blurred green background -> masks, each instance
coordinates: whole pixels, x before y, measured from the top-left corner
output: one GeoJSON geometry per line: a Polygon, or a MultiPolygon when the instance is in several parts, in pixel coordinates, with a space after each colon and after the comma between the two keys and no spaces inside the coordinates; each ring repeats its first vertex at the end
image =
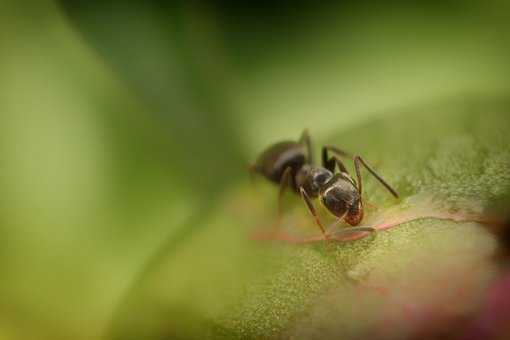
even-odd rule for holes
{"type": "Polygon", "coordinates": [[[178,2],[90,1],[0,1],[0,339],[86,339],[103,337],[126,295],[162,247],[184,242],[193,229],[207,226],[207,218],[219,203],[221,193],[246,180],[245,168],[262,148],[280,139],[297,138],[304,127],[308,127],[317,141],[333,133],[409,107],[446,100],[482,96],[507,97],[510,89],[510,3],[506,1],[453,1],[369,3],[258,2],[248,6],[227,1],[178,2]]]}

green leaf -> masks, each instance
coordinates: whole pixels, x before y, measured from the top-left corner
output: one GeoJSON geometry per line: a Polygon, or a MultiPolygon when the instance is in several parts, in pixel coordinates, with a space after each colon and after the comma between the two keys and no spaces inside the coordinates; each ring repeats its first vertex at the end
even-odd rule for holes
{"type": "MultiPolygon", "coordinates": [[[[114,338],[201,338],[205,336],[233,338],[325,338],[377,333],[384,337],[418,334],[426,328],[431,331],[456,317],[465,317],[475,309],[485,287],[497,273],[491,259],[497,244],[480,222],[494,218],[505,212],[491,209],[507,193],[510,185],[510,158],[508,133],[510,102],[493,98],[449,101],[396,113],[347,131],[340,131],[322,142],[339,146],[363,156],[398,190],[402,198],[396,201],[372,178],[365,176],[365,197],[376,207],[368,209],[364,224],[380,226],[392,220],[392,228],[349,242],[333,241],[296,245],[280,240],[255,240],[253,235],[273,229],[276,215],[276,189],[260,180],[253,187],[243,182],[222,197],[214,198],[219,202],[210,213],[182,227],[189,228],[200,225],[187,239],[168,244],[145,270],[114,318],[111,331],[114,338]]],[[[298,236],[318,234],[318,230],[299,199],[290,197],[280,230],[298,236]]]]}
{"type": "Polygon", "coordinates": [[[394,107],[459,93],[508,93],[508,23],[501,17],[508,5],[488,6],[483,2],[460,6],[381,6],[368,12],[364,6],[287,6],[284,20],[273,6],[262,6],[258,15],[242,6],[230,13],[230,5],[138,2],[109,3],[43,0],[29,4],[4,0],[0,14],[0,234],[0,338],[89,339],[102,336],[106,327],[118,338],[284,337],[319,337],[341,331],[356,334],[379,328],[374,314],[390,316],[398,324],[401,309],[383,309],[388,286],[395,285],[393,298],[410,299],[409,283],[443,288],[446,280],[479,283],[492,274],[489,266],[475,260],[491,252],[494,241],[470,220],[498,216],[494,206],[507,207],[507,167],[506,134],[508,104],[490,99],[417,108],[414,118],[404,113],[359,128],[359,124],[393,113],[394,107]],[[403,193],[403,201],[395,201],[367,178],[366,196],[376,207],[368,206],[364,223],[390,228],[410,219],[421,219],[350,243],[324,243],[299,199],[289,195],[281,231],[286,237],[281,240],[255,240],[269,231],[275,220],[275,188],[260,180],[254,188],[243,181],[245,165],[266,143],[296,135],[306,125],[319,143],[332,142],[360,153],[403,193]],[[469,280],[442,263],[449,257],[481,269],[469,280]],[[435,286],[421,270],[438,263],[450,275],[435,286]],[[373,299],[363,304],[355,294],[367,286],[373,299]],[[287,243],[288,235],[313,242],[298,246],[287,243]],[[455,225],[449,218],[465,221],[455,225]]]}

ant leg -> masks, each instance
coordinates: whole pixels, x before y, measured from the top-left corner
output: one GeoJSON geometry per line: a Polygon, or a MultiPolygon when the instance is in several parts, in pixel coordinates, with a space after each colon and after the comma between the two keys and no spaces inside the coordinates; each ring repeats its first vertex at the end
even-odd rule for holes
{"type": "Polygon", "coordinates": [[[335,163],[335,161],[334,160],[329,158],[328,155],[327,149],[328,148],[324,147],[322,149],[322,166],[333,173],[334,173],[335,163]]]}
{"type": "Polygon", "coordinates": [[[354,162],[355,170],[357,178],[358,190],[360,197],[360,199],[363,195],[362,187],[363,187],[362,183],[362,179],[361,172],[359,164],[359,156],[355,156],[354,158],[354,162]]]}
{"type": "Polygon", "coordinates": [[[349,173],[348,172],[345,166],[341,160],[334,156],[330,157],[328,157],[328,148],[323,146],[322,151],[322,163],[323,167],[334,173],[335,167],[335,163],[338,167],[340,172],[347,173],[349,173]]]}
{"type": "Polygon", "coordinates": [[[280,187],[278,197],[278,220],[280,221],[283,214],[283,204],[282,202],[285,191],[289,185],[289,182],[292,168],[291,167],[287,167],[284,171],[281,178],[280,183],[280,187]]]}
{"type": "Polygon", "coordinates": [[[302,199],[304,200],[310,212],[313,216],[323,235],[326,240],[328,237],[326,234],[325,229],[320,221],[320,220],[314,207],[308,195],[302,186],[301,188],[300,186],[300,191],[302,199]]]}
{"type": "Polygon", "coordinates": [[[305,144],[307,151],[308,162],[311,164],[313,164],[313,153],[311,143],[311,139],[309,135],[308,129],[305,129],[302,133],[300,139],[299,138],[299,143],[305,144]]]}
{"type": "Polygon", "coordinates": [[[337,148],[334,146],[325,146],[324,148],[331,151],[337,155],[345,157],[349,157],[353,159],[358,179],[358,189],[361,195],[362,184],[361,182],[360,165],[358,164],[362,164],[381,184],[396,198],[400,198],[397,192],[379,175],[358,155],[354,156],[347,152],[337,148]]]}
{"type": "Polygon", "coordinates": [[[354,156],[354,155],[346,151],[340,149],[334,146],[330,145],[327,145],[322,148],[328,150],[342,157],[353,158],[354,156]]]}
{"type": "Polygon", "coordinates": [[[359,156],[355,156],[354,159],[354,163],[356,171],[357,176],[359,181],[358,186],[359,184],[359,191],[361,195],[362,184],[361,183],[360,165],[358,164],[362,164],[380,183],[396,198],[400,198],[397,192],[381,177],[359,156]]]}

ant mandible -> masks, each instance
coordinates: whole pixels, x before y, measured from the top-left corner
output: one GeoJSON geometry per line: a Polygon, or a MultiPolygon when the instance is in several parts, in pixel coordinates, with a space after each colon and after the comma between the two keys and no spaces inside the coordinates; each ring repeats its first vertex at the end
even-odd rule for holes
{"type": "Polygon", "coordinates": [[[352,226],[357,226],[363,218],[362,181],[360,168],[362,164],[395,198],[399,197],[397,192],[364,161],[360,156],[351,154],[335,147],[330,145],[322,147],[322,166],[314,165],[311,143],[308,131],[304,129],[299,141],[284,141],[275,144],[266,149],[249,169],[251,174],[259,174],[271,181],[280,185],[278,200],[279,214],[282,215],[282,198],[286,189],[290,186],[296,193],[300,194],[314,218],[324,237],[329,238],[319,218],[311,199],[317,197],[330,213],[339,219],[343,219],[352,226]],[[353,160],[356,173],[357,181],[352,178],[341,160],[335,156],[347,157],[353,160]],[[335,165],[340,170],[335,174],[335,165]],[[328,152],[334,153],[330,158],[328,152]]]}

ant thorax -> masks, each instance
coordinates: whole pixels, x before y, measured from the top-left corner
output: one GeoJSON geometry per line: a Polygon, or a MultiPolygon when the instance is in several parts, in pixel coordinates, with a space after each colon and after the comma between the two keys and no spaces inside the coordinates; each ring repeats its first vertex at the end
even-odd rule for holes
{"type": "Polygon", "coordinates": [[[312,166],[314,165],[304,164],[301,168],[296,175],[296,179],[295,177],[297,187],[303,187],[309,196],[314,198],[318,197],[320,192],[324,187],[333,177],[333,173],[326,169],[322,167],[312,166]]]}

